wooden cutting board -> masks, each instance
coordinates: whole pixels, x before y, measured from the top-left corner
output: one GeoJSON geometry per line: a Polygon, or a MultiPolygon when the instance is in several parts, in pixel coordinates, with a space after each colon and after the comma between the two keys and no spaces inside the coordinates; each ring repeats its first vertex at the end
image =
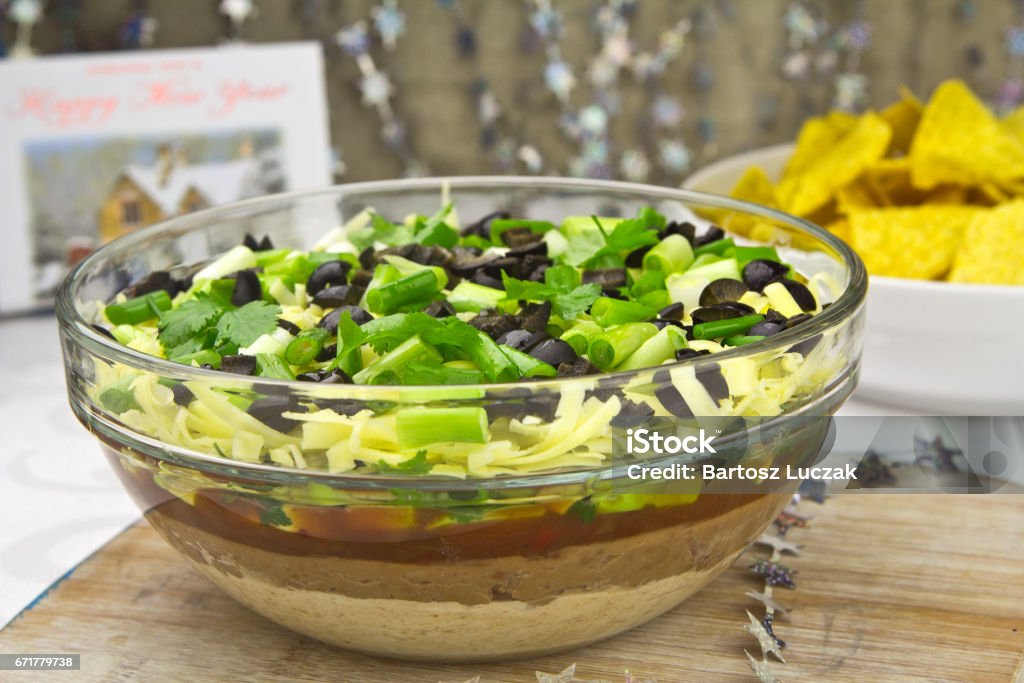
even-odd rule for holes
{"type": "MultiPolygon", "coordinates": [[[[758,607],[744,592],[761,586],[745,567],[764,552],[754,549],[702,592],[664,616],[615,639],[559,655],[512,663],[454,666],[400,663],[351,654],[288,632],[231,601],[193,570],[145,524],[138,524],[109,544],[0,633],[0,652],[82,654],[82,671],[60,674],[60,680],[113,681],[274,681],[461,682],[479,675],[482,682],[535,682],[534,670],[555,673],[576,662],[579,678],[623,681],[625,670],[666,683],[689,681],[755,681],[742,650],[758,651],[755,640],[743,630],[744,610],[758,607]]],[[[787,562],[797,570],[797,591],[776,590],[780,601],[792,608],[788,618],[777,622],[776,634],[787,642],[786,663],[771,666],[782,681],[1024,681],[1024,496],[840,495],[821,506],[804,502],[800,511],[814,516],[807,528],[791,529],[787,539],[804,545],[803,553],[787,562]]],[[[39,680],[40,674],[3,672],[0,681],[39,680]]]]}

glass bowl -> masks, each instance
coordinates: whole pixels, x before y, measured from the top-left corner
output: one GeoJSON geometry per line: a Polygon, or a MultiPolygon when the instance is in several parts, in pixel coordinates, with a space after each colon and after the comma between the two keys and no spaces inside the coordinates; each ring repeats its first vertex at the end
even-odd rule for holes
{"type": "Polygon", "coordinates": [[[409,660],[476,661],[533,656],[594,642],[636,626],[675,606],[729,566],[774,519],[800,484],[792,478],[722,479],[701,476],[703,466],[803,466],[816,460],[827,437],[828,420],[856,385],[866,281],[863,265],[843,243],[811,224],[775,211],[712,195],[623,183],[540,178],[486,177],[375,182],[265,197],[184,216],[118,239],[85,259],[66,280],[57,300],[70,403],[152,526],[202,574],[247,607],[297,632],[353,650],[409,660]],[[498,209],[527,218],[558,220],[567,215],[633,215],[640,206],[653,206],[671,219],[713,220],[777,248],[789,263],[828,274],[833,300],[811,320],[759,342],[653,368],[599,375],[507,384],[447,387],[329,385],[234,375],[172,363],[117,344],[91,326],[100,304],[146,273],[211,260],[252,235],[271,234],[277,246],[309,248],[319,237],[370,205],[390,219],[437,210],[442,192],[448,192],[465,223],[498,209]],[[430,409],[440,422],[447,411],[483,407],[491,440],[485,444],[441,443],[426,447],[466,466],[466,477],[407,474],[399,465],[373,475],[347,473],[354,457],[399,463],[413,455],[395,447],[396,414],[430,409]],[[647,405],[674,430],[706,427],[718,438],[716,452],[639,457],[624,450],[625,430],[636,424],[623,408],[627,400],[647,405]],[[256,397],[272,397],[293,420],[275,430],[236,407],[256,397]],[[656,467],[692,465],[698,476],[671,480],[636,477],[638,464],[656,467]],[[265,447],[256,458],[237,441],[256,434],[265,447]],[[108,400],[111,385],[131,394],[129,402],[108,400]],[[519,469],[500,466],[513,448],[519,469]]]}

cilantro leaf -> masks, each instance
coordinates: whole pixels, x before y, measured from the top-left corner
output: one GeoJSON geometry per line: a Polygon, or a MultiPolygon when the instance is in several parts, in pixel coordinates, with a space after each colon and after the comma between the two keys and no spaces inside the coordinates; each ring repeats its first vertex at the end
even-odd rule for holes
{"type": "Polygon", "coordinates": [[[427,452],[424,450],[420,450],[411,458],[395,465],[390,465],[383,460],[378,460],[378,469],[380,473],[389,474],[420,475],[429,473],[433,466],[432,464],[427,462],[427,452]]]}
{"type": "Polygon", "coordinates": [[[248,303],[237,309],[224,312],[217,323],[218,339],[224,343],[231,342],[241,347],[250,345],[259,337],[274,331],[280,311],[280,306],[259,300],[248,303]]]}
{"type": "Polygon", "coordinates": [[[412,227],[401,223],[395,224],[376,213],[371,214],[371,225],[359,230],[352,231],[348,236],[349,241],[361,250],[371,246],[376,242],[380,242],[390,246],[394,246],[413,241],[414,231],[412,227]]]}
{"type": "Polygon", "coordinates": [[[459,234],[457,230],[446,223],[445,219],[451,212],[453,205],[450,201],[435,214],[424,221],[418,221],[415,231],[415,241],[426,246],[438,245],[447,248],[454,246],[459,241],[459,234]]]}
{"type": "Polygon", "coordinates": [[[636,218],[619,221],[611,230],[606,231],[596,217],[592,217],[596,225],[595,229],[582,231],[578,234],[567,236],[568,244],[564,256],[566,263],[576,266],[589,267],[620,267],[624,266],[623,255],[641,247],[655,244],[659,241],[658,232],[665,224],[665,217],[646,206],[639,211],[636,218]]]}
{"type": "Polygon", "coordinates": [[[206,298],[197,298],[185,301],[179,306],[161,314],[158,324],[158,338],[165,348],[175,347],[184,343],[207,327],[214,324],[218,318],[223,313],[223,309],[213,300],[206,298]]]}
{"type": "Polygon", "coordinates": [[[502,276],[507,298],[511,300],[523,300],[535,302],[551,301],[553,313],[564,320],[572,320],[588,309],[601,294],[600,286],[595,283],[579,285],[579,277],[570,266],[557,266],[548,269],[545,275],[545,283],[520,280],[513,278],[503,271],[502,276]],[[574,278],[565,277],[564,269],[571,270],[574,278]]]}

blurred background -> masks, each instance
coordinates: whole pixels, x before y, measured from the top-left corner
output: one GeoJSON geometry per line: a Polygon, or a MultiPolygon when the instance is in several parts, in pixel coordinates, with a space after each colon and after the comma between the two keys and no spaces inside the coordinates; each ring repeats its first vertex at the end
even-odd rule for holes
{"type": "MultiPolygon", "coordinates": [[[[337,180],[352,181],[420,174],[550,173],[619,178],[674,184],[708,161],[740,150],[792,139],[804,118],[834,107],[857,110],[894,101],[902,84],[923,97],[941,80],[957,76],[1002,110],[1015,105],[1024,91],[1020,78],[1022,0],[415,0],[176,0],[169,2],[130,0],[49,0],[32,32],[32,47],[40,54],[217,45],[229,39],[260,43],[313,39],[323,43],[332,143],[340,153],[337,180]]],[[[16,42],[15,6],[32,0],[6,2],[5,44],[16,42]]]]}

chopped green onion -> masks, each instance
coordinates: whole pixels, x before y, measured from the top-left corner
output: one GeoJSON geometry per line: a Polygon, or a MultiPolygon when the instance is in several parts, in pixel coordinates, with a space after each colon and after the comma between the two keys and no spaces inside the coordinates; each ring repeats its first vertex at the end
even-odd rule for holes
{"type": "Polygon", "coordinates": [[[734,242],[732,238],[724,238],[712,242],[706,243],[693,249],[693,254],[696,256],[707,254],[723,255],[728,249],[734,246],[734,242]]]}
{"type": "Polygon", "coordinates": [[[658,310],[639,303],[607,297],[601,297],[596,300],[591,308],[591,315],[597,323],[604,327],[649,319],[656,316],[658,310]]]}
{"type": "Polygon", "coordinates": [[[382,356],[356,374],[352,380],[357,384],[365,384],[386,383],[380,380],[392,380],[400,376],[404,366],[414,361],[422,361],[428,363],[440,364],[442,360],[440,353],[433,347],[427,344],[418,336],[413,336],[400,344],[391,351],[382,356]]]}
{"type": "Polygon", "coordinates": [[[734,336],[728,337],[723,340],[723,345],[728,346],[740,346],[760,341],[767,337],[763,335],[736,335],[734,336]]]}
{"type": "Polygon", "coordinates": [[[664,362],[675,358],[675,352],[687,346],[685,333],[681,328],[669,325],[664,328],[645,342],[622,363],[618,366],[618,370],[630,370],[656,366],[664,362]]]}
{"type": "Polygon", "coordinates": [[[290,341],[285,350],[284,357],[289,364],[299,366],[313,362],[321,351],[330,335],[324,328],[312,328],[303,331],[290,341]]]}
{"type": "Polygon", "coordinates": [[[709,340],[743,334],[754,325],[763,320],[764,316],[757,314],[749,315],[698,324],[694,325],[692,335],[694,339],[709,340]]]}
{"type": "Polygon", "coordinates": [[[485,409],[481,407],[435,408],[417,407],[400,410],[396,413],[396,430],[399,447],[404,450],[418,448],[435,443],[450,442],[473,443],[486,443],[488,436],[488,421],[485,409]]]}
{"type": "Polygon", "coordinates": [[[171,361],[186,365],[192,365],[194,362],[196,366],[209,365],[215,368],[220,368],[221,358],[220,354],[211,349],[204,349],[199,351],[170,358],[171,361]]]}
{"type": "Polygon", "coordinates": [[[457,312],[478,312],[485,309],[497,307],[506,295],[504,291],[471,282],[467,280],[463,280],[453,288],[447,298],[448,301],[457,312]]]}
{"type": "Polygon", "coordinates": [[[442,289],[443,285],[433,270],[424,270],[400,278],[374,289],[367,289],[366,300],[368,307],[371,312],[382,314],[389,314],[404,306],[420,302],[427,302],[442,289]]]}
{"type": "Polygon", "coordinates": [[[655,290],[642,295],[637,298],[637,302],[659,311],[672,303],[668,290],[655,290]]]}
{"type": "Polygon", "coordinates": [[[159,317],[161,311],[171,310],[172,302],[168,293],[163,290],[157,290],[150,293],[126,301],[122,303],[109,305],[103,310],[107,318],[114,325],[126,324],[131,325],[138,324],[159,317]]]}
{"type": "Polygon", "coordinates": [[[256,260],[255,253],[247,247],[240,245],[233,248],[216,260],[204,267],[193,276],[193,281],[198,282],[208,280],[218,279],[235,272],[256,266],[256,260]]]}
{"type": "Polygon", "coordinates": [[[779,262],[780,258],[774,246],[755,246],[751,247],[743,246],[737,246],[734,251],[734,255],[738,262],[741,269],[751,261],[761,259],[779,262]]]}
{"type": "MultiPolygon", "coordinates": [[[[409,364],[402,373],[402,383],[408,385],[432,386],[437,385],[453,385],[476,384],[484,383],[486,379],[483,372],[477,369],[469,369],[447,365],[435,366],[417,362],[409,364]]],[[[446,397],[450,397],[447,393],[446,397]]]]}
{"type": "Polygon", "coordinates": [[[589,348],[589,357],[591,362],[601,370],[606,371],[616,367],[643,345],[646,341],[657,334],[658,330],[655,325],[645,322],[634,322],[620,325],[605,331],[591,340],[589,348]]]}
{"type": "Polygon", "coordinates": [[[721,259],[714,262],[699,266],[693,266],[685,272],[687,276],[699,276],[705,278],[709,281],[725,278],[738,280],[742,280],[741,272],[736,258],[729,258],[727,259],[721,259]]]}
{"type": "Polygon", "coordinates": [[[557,376],[557,369],[553,366],[508,346],[502,345],[498,347],[519,369],[521,376],[530,378],[533,377],[553,377],[557,376]]]}
{"type": "Polygon", "coordinates": [[[602,327],[596,323],[591,321],[579,321],[559,337],[570,345],[578,355],[582,355],[586,353],[591,339],[604,331],[602,327]]]}
{"type": "Polygon", "coordinates": [[[396,268],[402,277],[427,270],[434,272],[438,279],[441,288],[447,285],[448,279],[446,271],[440,267],[420,264],[400,256],[394,255],[385,255],[383,258],[388,264],[396,268]]]}
{"type": "Polygon", "coordinates": [[[275,354],[261,353],[256,354],[257,364],[257,369],[256,374],[264,377],[290,380],[296,378],[291,369],[281,356],[275,354]]]}
{"type": "Polygon", "coordinates": [[[288,256],[293,250],[286,248],[281,248],[255,252],[256,266],[264,268],[279,262],[288,256]]]}
{"type": "Polygon", "coordinates": [[[688,240],[680,234],[672,234],[663,239],[643,256],[643,269],[648,270],[654,270],[666,273],[681,272],[691,265],[694,259],[694,252],[688,240]]]}
{"type": "Polygon", "coordinates": [[[517,380],[521,375],[517,365],[507,356],[491,337],[478,330],[474,342],[461,349],[483,371],[491,382],[508,382],[517,380]]]}

